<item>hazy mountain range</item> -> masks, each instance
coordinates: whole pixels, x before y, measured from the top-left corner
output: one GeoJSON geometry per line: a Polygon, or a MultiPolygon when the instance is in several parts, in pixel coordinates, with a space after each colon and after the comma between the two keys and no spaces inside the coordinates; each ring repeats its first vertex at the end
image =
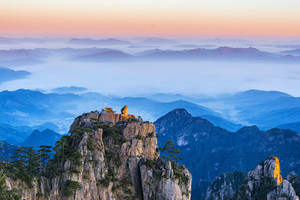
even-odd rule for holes
{"type": "Polygon", "coordinates": [[[207,119],[215,125],[229,130],[234,131],[245,125],[257,125],[260,129],[265,130],[276,127],[281,127],[284,123],[284,127],[297,131],[299,130],[298,126],[300,109],[300,101],[298,97],[294,97],[285,93],[273,91],[267,91],[251,90],[234,94],[221,95],[216,97],[198,96],[200,97],[192,97],[181,95],[163,94],[143,95],[146,97],[119,97],[107,96],[96,93],[85,93],[71,94],[67,87],[64,92],[56,93],[45,93],[37,91],[28,90],[6,91],[0,92],[0,118],[3,123],[13,126],[34,126],[50,122],[55,124],[59,129],[54,130],[63,133],[67,132],[73,117],[81,113],[96,109],[97,107],[100,111],[103,107],[111,107],[118,112],[125,105],[129,105],[129,112],[138,114],[146,120],[153,121],[174,109],[179,108],[184,108],[194,116],[200,116],[207,119]]]}
{"type": "MultiPolygon", "coordinates": [[[[60,56],[58,57],[64,56],[66,60],[79,61],[99,62],[104,61],[122,61],[125,59],[132,61],[155,60],[168,60],[172,59],[179,60],[197,60],[210,61],[208,60],[217,61],[236,61],[259,62],[284,62],[296,63],[300,62],[300,56],[293,53],[288,54],[278,53],[273,53],[262,51],[252,47],[247,48],[225,47],[220,47],[212,49],[202,48],[193,48],[185,50],[177,50],[171,49],[167,50],[157,49],[150,49],[132,54],[119,49],[94,48],[72,48],[50,49],[45,48],[27,49],[22,49],[0,50],[0,62],[6,64],[12,64],[18,61],[22,61],[26,64],[30,61],[40,63],[47,57],[60,56]]],[[[73,39],[70,41],[79,41],[74,39],[73,39]]],[[[93,43],[92,39],[91,43],[93,43]]]]}

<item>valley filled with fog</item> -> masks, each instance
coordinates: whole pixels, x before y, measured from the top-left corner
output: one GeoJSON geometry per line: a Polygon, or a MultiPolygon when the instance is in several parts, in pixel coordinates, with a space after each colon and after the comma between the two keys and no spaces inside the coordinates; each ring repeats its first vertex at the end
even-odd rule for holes
{"type": "Polygon", "coordinates": [[[122,62],[87,63],[69,62],[58,60],[51,60],[46,63],[31,66],[11,67],[11,69],[28,71],[32,74],[28,78],[11,81],[1,84],[0,90],[15,90],[21,88],[35,89],[49,91],[55,87],[70,86],[86,87],[90,91],[119,96],[136,96],[151,93],[178,93],[188,95],[193,95],[204,94],[213,95],[223,93],[229,93],[251,89],[274,90],[282,91],[299,96],[300,94],[298,89],[300,84],[300,70],[297,65],[281,64],[242,63],[228,62],[203,62],[199,61],[191,62],[187,61],[141,62],[122,62]]]}

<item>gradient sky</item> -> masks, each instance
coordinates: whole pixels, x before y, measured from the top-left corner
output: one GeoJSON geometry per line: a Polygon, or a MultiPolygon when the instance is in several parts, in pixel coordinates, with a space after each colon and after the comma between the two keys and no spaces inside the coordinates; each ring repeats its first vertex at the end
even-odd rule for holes
{"type": "Polygon", "coordinates": [[[68,36],[72,35],[91,36],[129,36],[145,35],[168,36],[249,36],[255,37],[258,36],[264,37],[268,36],[297,38],[300,37],[300,0],[109,0],[105,1],[101,0],[1,0],[0,13],[0,36],[68,36]]]}

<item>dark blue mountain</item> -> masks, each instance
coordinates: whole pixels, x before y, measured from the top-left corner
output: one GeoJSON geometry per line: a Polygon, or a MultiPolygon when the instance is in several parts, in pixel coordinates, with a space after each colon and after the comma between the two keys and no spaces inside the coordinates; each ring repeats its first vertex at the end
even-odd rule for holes
{"type": "Polygon", "coordinates": [[[38,130],[33,131],[27,139],[23,142],[19,144],[20,146],[29,147],[33,147],[37,149],[41,145],[45,145],[54,146],[57,140],[58,140],[63,136],[51,130],[47,129],[43,131],[42,132],[38,130]]]}
{"type": "Polygon", "coordinates": [[[0,124],[0,140],[5,141],[6,141],[11,144],[17,144],[25,140],[29,135],[32,131],[33,130],[29,127],[24,127],[26,126],[20,127],[14,127],[10,125],[4,124],[0,124]]]}
{"type": "Polygon", "coordinates": [[[0,147],[3,147],[1,148],[0,149],[0,159],[3,160],[8,160],[13,156],[15,151],[20,147],[16,145],[12,145],[5,141],[1,141],[0,139],[0,147]]]}
{"type": "Polygon", "coordinates": [[[25,90],[21,89],[16,91],[6,91],[0,92],[0,121],[3,123],[10,124],[16,126],[22,125],[27,126],[31,124],[40,124],[46,121],[56,119],[64,119],[69,117],[73,117],[75,116],[65,111],[71,109],[76,109],[76,100],[79,101],[82,97],[70,94],[45,94],[37,91],[25,90]]]}
{"type": "Polygon", "coordinates": [[[159,135],[158,143],[161,148],[168,140],[172,140],[177,148],[181,151],[181,155],[183,159],[183,163],[187,166],[193,175],[193,190],[192,194],[194,199],[200,199],[204,194],[208,185],[213,179],[226,172],[230,172],[238,170],[243,171],[250,171],[262,160],[271,156],[277,156],[281,161],[281,168],[284,176],[293,171],[300,174],[300,134],[291,130],[277,129],[271,129],[267,131],[260,131],[257,126],[244,127],[235,132],[231,132],[215,126],[207,120],[199,117],[194,117],[184,109],[177,109],[160,118],[155,122],[156,130],[159,135]]]}

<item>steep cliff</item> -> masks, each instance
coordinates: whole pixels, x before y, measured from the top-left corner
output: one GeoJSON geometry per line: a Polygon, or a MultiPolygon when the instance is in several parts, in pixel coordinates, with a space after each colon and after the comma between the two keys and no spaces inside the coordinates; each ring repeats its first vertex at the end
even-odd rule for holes
{"type": "Polygon", "coordinates": [[[57,152],[54,158],[49,163],[48,168],[50,172],[44,177],[37,177],[29,185],[17,179],[7,178],[6,183],[9,188],[19,188],[22,199],[48,199],[52,200],[59,199],[92,199],[111,200],[138,199],[153,200],[151,199],[166,200],[188,200],[191,196],[191,175],[185,167],[172,162],[167,162],[160,158],[154,124],[147,122],[143,122],[141,118],[137,119],[134,115],[120,114],[99,113],[91,112],[82,115],[76,118],[70,128],[71,136],[62,138],[66,140],[57,152]]]}
{"type": "Polygon", "coordinates": [[[236,193],[234,199],[241,199],[254,200],[258,199],[277,200],[299,200],[299,198],[296,194],[294,189],[289,181],[283,180],[280,174],[280,165],[279,161],[277,157],[270,157],[259,164],[254,170],[249,172],[247,176],[245,181],[240,188],[236,193]]]}

